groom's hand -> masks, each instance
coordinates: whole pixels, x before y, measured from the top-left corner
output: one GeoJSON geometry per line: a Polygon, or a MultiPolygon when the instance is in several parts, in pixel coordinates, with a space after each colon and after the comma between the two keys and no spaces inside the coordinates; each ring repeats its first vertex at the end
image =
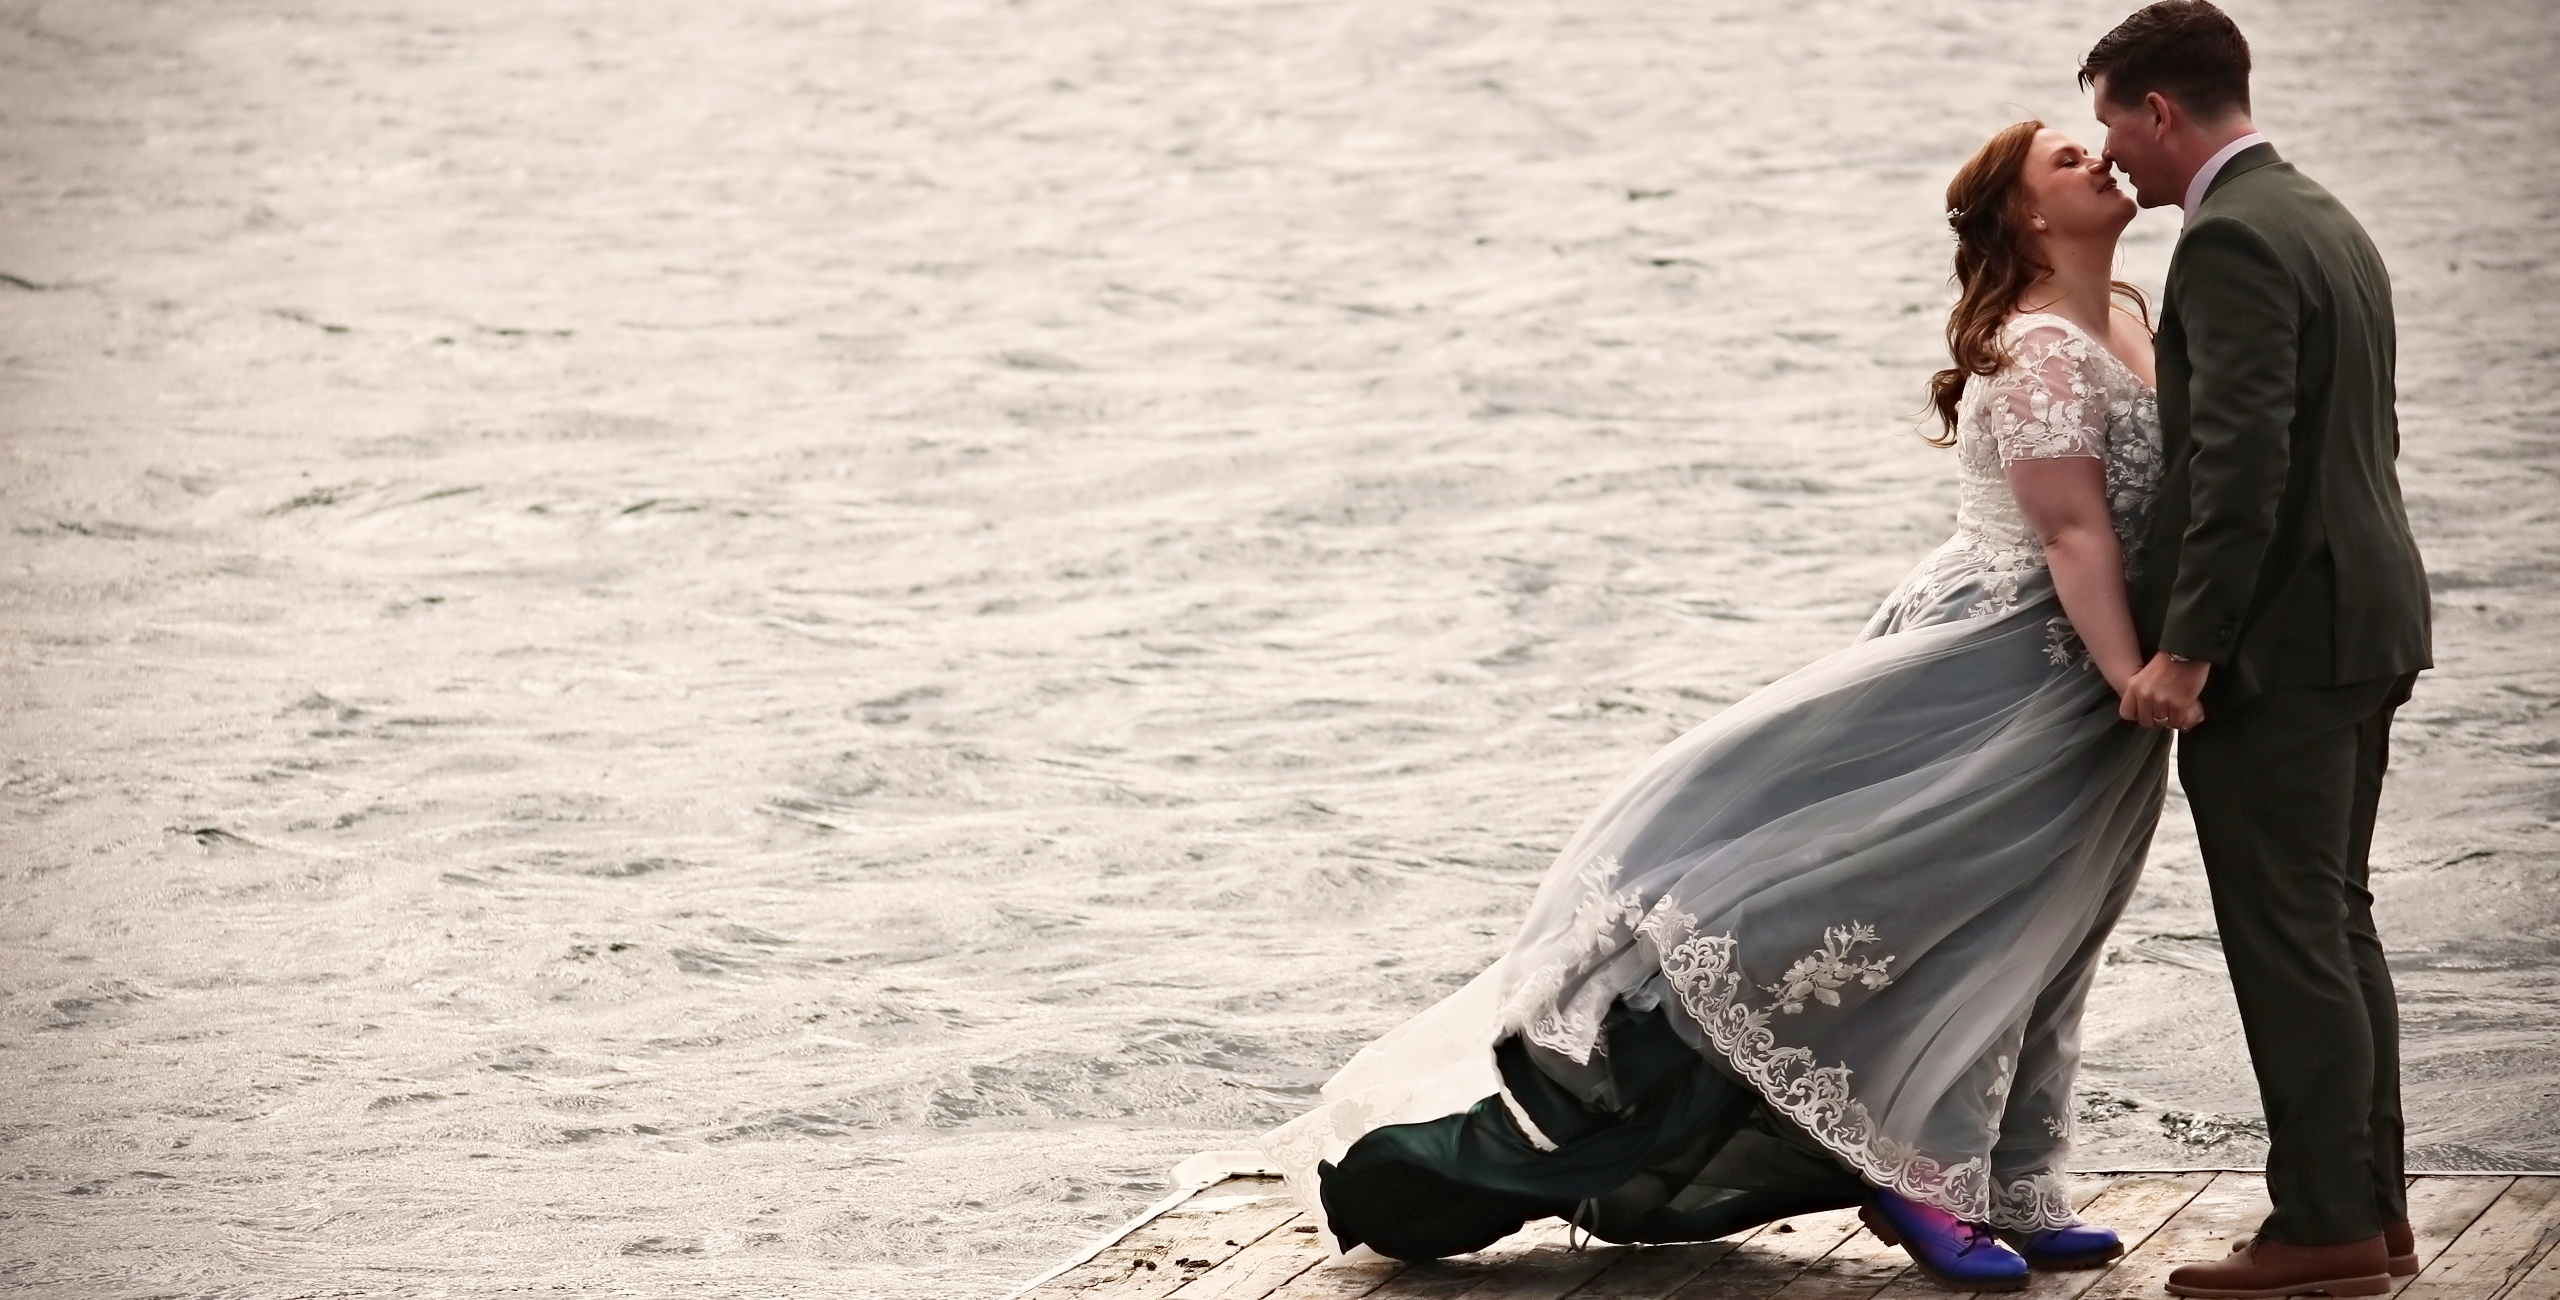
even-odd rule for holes
{"type": "Polygon", "coordinates": [[[2149,730],[2165,726],[2184,732],[2202,723],[2204,715],[2199,698],[2212,666],[2207,662],[2174,660],[2165,653],[2155,653],[2151,660],[2132,677],[2121,697],[2120,716],[2149,730]]]}

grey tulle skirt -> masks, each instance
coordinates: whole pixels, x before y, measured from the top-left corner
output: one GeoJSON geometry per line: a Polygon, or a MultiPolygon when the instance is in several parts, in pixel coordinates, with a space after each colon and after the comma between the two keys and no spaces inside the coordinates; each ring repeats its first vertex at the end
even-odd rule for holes
{"type": "Polygon", "coordinates": [[[2070,1221],[2066,1168],[2081,1010],[2106,937],[2137,881],[2163,796],[2167,735],[2123,724],[2039,569],[1891,601],[1856,643],[1770,685],[1670,744],[1621,784],[1558,857],[1508,954],[1470,985],[1363,1050],[1326,1088],[1324,1103],[1260,1144],[1319,1216],[1321,1172],[1367,1132],[1461,1113],[1499,1096],[1529,1144],[1550,1145],[1494,1067],[1494,1045],[1516,1038],[1558,1084],[1607,1109],[1604,1021],[1653,1012],[1719,1072],[1757,1092],[1762,1108],[1862,1180],[1976,1221],[2023,1229],[2070,1221]]]}

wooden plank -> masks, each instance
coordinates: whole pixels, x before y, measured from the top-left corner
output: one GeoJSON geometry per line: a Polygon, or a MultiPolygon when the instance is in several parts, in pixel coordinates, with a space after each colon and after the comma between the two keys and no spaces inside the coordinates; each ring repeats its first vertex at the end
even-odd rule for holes
{"type": "MultiPolygon", "coordinates": [[[[2128,1258],[2141,1250],[2145,1242],[2208,1185],[2214,1175],[2207,1173],[2113,1175],[2082,1180],[2077,1190],[2082,1198],[2078,1206],[2085,1219],[2114,1229],[2124,1241],[2128,1258]]],[[[2035,1271],[2025,1289],[2004,1295],[2019,1300],[2074,1300],[2098,1285],[2112,1271],[2113,1267],[2065,1272],[2035,1271]]],[[[1874,1300],[1939,1300],[1949,1293],[1914,1267],[1876,1295],[1874,1300]]]]}
{"type": "Polygon", "coordinates": [[[2519,1177],[2414,1279],[2398,1293],[2403,1300],[2492,1300],[2532,1271],[2541,1254],[2550,1248],[2555,1216],[2560,1216],[2560,1178],[2519,1177]]]}
{"type": "Polygon", "coordinates": [[[2235,1239],[2253,1233],[2270,1209],[2262,1175],[2222,1173],[2211,1175],[2209,1183],[2136,1248],[2081,1295],[2088,1300],[2159,1300],[2167,1273],[2183,1264],[2216,1260],[2228,1254],[2235,1239]]]}
{"type": "Polygon", "coordinates": [[[1581,1287],[1569,1293],[1569,1300],[1665,1300],[1760,1231],[1755,1228],[1724,1239],[1695,1244],[1625,1247],[1611,1265],[1581,1287]]]}
{"type": "Polygon", "coordinates": [[[1589,1248],[1587,1235],[1579,1237],[1582,1248],[1575,1248],[1575,1237],[1561,1220],[1542,1220],[1480,1253],[1411,1266],[1370,1294],[1378,1300],[1557,1300],[1616,1261],[1618,1247],[1589,1248]]]}
{"type": "Polygon", "coordinates": [[[1792,1282],[1803,1270],[1863,1230],[1853,1210],[1840,1210],[1796,1217],[1768,1225],[1671,1294],[1678,1300],[1764,1300],[1792,1282]]]}
{"type": "Polygon", "coordinates": [[[2075,1300],[2098,1287],[2121,1263],[2121,1259],[2137,1254],[2161,1228],[2183,1211],[2214,1179],[2211,1173],[2119,1176],[2096,1197],[2081,1207],[2085,1219],[2114,1229],[2125,1244],[2126,1256],[2104,1268],[2072,1271],[2036,1271],[2025,1289],[2011,1294],[2021,1300],[2075,1300]]]}
{"type": "Polygon", "coordinates": [[[1234,1256],[1179,1286],[1170,1294],[1177,1300],[1263,1300],[1304,1271],[1324,1261],[1328,1252],[1319,1232],[1297,1230],[1315,1227],[1302,1212],[1260,1238],[1244,1244],[1234,1256]]]}
{"type": "Polygon", "coordinates": [[[1518,1290],[1519,1295],[1559,1296],[1613,1262],[1612,1248],[1571,1253],[1566,1246],[1566,1227],[1561,1221],[1548,1220],[1532,1225],[1485,1250],[1431,1263],[1410,1265],[1388,1260],[1367,1263],[1329,1262],[1301,1273],[1270,1295],[1269,1300],[1344,1300],[1372,1296],[1380,1300],[1449,1300],[1475,1292],[1481,1286],[1492,1286],[1487,1295],[1512,1296],[1505,1281],[1517,1267],[1524,1287],[1542,1287],[1541,1275],[1553,1272],[1564,1274],[1546,1290],[1518,1290]]]}
{"type": "MultiPolygon", "coordinates": [[[[2407,1179],[2406,1200],[2421,1273],[2513,1183],[2513,1177],[2445,1176],[2423,1175],[2407,1179]]],[[[2395,1279],[2397,1286],[2404,1289],[2410,1279],[2395,1279]]]]}
{"type": "Polygon", "coordinates": [[[1371,1294],[1408,1268],[1401,1262],[1381,1258],[1361,1263],[1327,1261],[1302,1272],[1274,1292],[1269,1300],[1356,1300],[1371,1294]]]}
{"type": "Polygon", "coordinates": [[[1865,1300],[1911,1268],[1909,1255],[1899,1247],[1890,1246],[1862,1227],[1811,1263],[1775,1293],[1776,1300],[1865,1300]]]}
{"type": "MultiPolygon", "coordinates": [[[[2544,1249],[2540,1262],[2517,1280],[2506,1293],[2494,1300],[2560,1300],[2560,1242],[2544,1249]]],[[[2552,1237],[2555,1225],[2546,1213],[2545,1241],[2552,1237]]]]}
{"type": "Polygon", "coordinates": [[[1065,1300],[1070,1297],[1146,1300],[1165,1296],[1238,1253],[1245,1246],[1293,1219],[1299,1211],[1277,1178],[1230,1178],[1197,1194],[1085,1262],[1023,1294],[1018,1300],[1065,1300]],[[1206,1261],[1185,1267],[1183,1260],[1206,1261]]]}
{"type": "Polygon", "coordinates": [[[1559,1220],[1532,1227],[1540,1238],[1531,1250],[1505,1263],[1497,1275],[1487,1277],[1460,1294],[1468,1300],[1558,1300],[1574,1293],[1634,1252],[1634,1248],[1599,1241],[1584,1233],[1574,1232],[1559,1220]]]}
{"type": "MultiPolygon", "coordinates": [[[[1421,1266],[1330,1263],[1325,1244],[1275,1179],[1228,1179],[1138,1229],[1093,1259],[1025,1294],[1023,1300],[1625,1300],[1937,1300],[1947,1294],[1858,1225],[1853,1210],[1805,1216],[1722,1241],[1683,1246],[1617,1247],[1583,1241],[1574,1250],[1565,1224],[1550,1219],[1473,1256],[1421,1266]]],[[[2560,1300],[2560,1177],[2417,1175],[2410,1180],[2409,1206],[2423,1272],[2403,1287],[2400,1300],[2560,1300]]],[[[2154,1300],[2169,1269],[2225,1255],[2233,1241],[2254,1230],[2268,1209],[2259,1175],[2184,1173],[2119,1176],[2082,1183],[2084,1215],[2116,1229],[2127,1240],[2128,1256],[2111,1269],[2037,1274],[2017,1300],[2154,1300]]]]}

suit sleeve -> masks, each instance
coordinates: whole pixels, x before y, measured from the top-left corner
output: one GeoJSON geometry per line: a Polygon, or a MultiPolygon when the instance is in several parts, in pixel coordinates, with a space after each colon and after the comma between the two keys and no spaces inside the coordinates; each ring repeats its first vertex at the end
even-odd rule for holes
{"type": "Polygon", "coordinates": [[[2166,652],[2206,661],[2227,661],[2236,646],[2275,527],[2287,479],[2302,314],[2300,289],[2263,237],[2239,221],[2209,219],[2185,234],[2175,260],[2172,296],[2187,304],[2182,314],[2190,363],[2189,515],[2159,643],[2166,652]]]}

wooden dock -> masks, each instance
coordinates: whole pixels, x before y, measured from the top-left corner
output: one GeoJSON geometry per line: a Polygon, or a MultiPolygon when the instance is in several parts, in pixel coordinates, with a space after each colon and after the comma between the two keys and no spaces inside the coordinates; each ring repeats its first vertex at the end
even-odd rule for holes
{"type": "MultiPolygon", "coordinates": [[[[1328,1265],[1317,1232],[1272,1177],[1230,1177],[1139,1223],[1099,1252],[1019,1293],[1019,1300],[1345,1300],[1885,1300],[1918,1300],[1949,1295],[1910,1267],[1904,1254],[1862,1230],[1852,1210],[1802,1216],[1716,1242],[1679,1246],[1619,1247],[1585,1241],[1577,1250],[1560,1222],[1547,1221],[1476,1255],[1415,1267],[1388,1262],[1328,1265]]],[[[2463,1174],[2414,1176],[2408,1193],[2422,1270],[2395,1291],[2402,1300],[2560,1300],[2560,1176],[2463,1174]]],[[[2024,1300],[2109,1300],[2166,1296],[2161,1281],[2178,1264],[2220,1257],[2268,1211],[2262,1176],[2231,1172],[2089,1174],[2082,1179],[2084,1215],[2123,1234],[2129,1253],[2106,1270],[2035,1275],[2024,1300]]]]}

